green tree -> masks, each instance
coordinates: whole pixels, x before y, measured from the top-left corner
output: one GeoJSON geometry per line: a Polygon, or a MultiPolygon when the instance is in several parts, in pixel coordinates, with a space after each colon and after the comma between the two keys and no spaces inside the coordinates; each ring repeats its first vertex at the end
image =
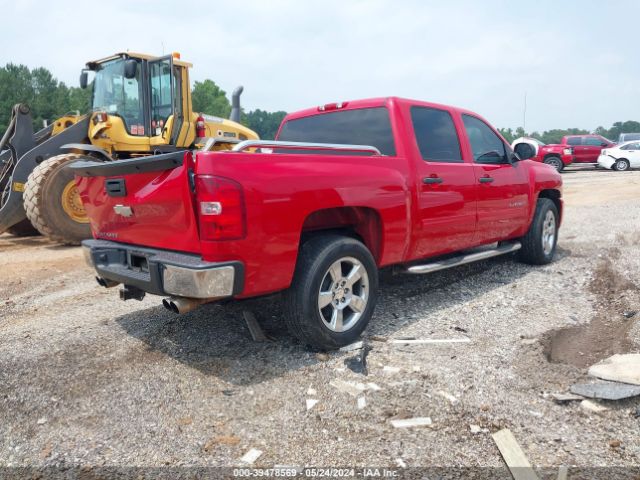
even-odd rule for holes
{"type": "Polygon", "coordinates": [[[195,81],[192,91],[192,100],[194,112],[218,116],[224,118],[228,118],[231,110],[231,105],[224,91],[219,87],[209,78],[202,82],[195,81]]]}
{"type": "Polygon", "coordinates": [[[281,123],[283,118],[286,116],[286,112],[282,111],[273,112],[269,112],[259,109],[257,109],[242,115],[242,123],[257,133],[261,139],[266,139],[270,140],[274,138],[281,123]]]}

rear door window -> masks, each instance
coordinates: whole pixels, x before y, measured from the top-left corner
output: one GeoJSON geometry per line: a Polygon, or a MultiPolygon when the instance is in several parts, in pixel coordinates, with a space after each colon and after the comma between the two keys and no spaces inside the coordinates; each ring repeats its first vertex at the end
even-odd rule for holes
{"type": "Polygon", "coordinates": [[[581,138],[579,137],[568,137],[567,142],[568,145],[581,145],[582,143],[581,138]]]}
{"type": "Polygon", "coordinates": [[[416,141],[422,157],[425,161],[448,162],[462,162],[459,140],[452,117],[449,112],[432,108],[415,106],[411,108],[411,116],[415,134],[416,141]]]}
{"type": "MultiPolygon", "coordinates": [[[[388,110],[384,107],[336,111],[290,120],[283,125],[277,140],[286,141],[320,143],[347,144],[374,146],[384,155],[395,155],[395,145],[388,110]]],[[[354,153],[347,153],[354,156],[354,153]]]]}
{"type": "Polygon", "coordinates": [[[605,141],[597,137],[586,137],[584,140],[584,145],[591,146],[602,146],[600,145],[605,141]]]}

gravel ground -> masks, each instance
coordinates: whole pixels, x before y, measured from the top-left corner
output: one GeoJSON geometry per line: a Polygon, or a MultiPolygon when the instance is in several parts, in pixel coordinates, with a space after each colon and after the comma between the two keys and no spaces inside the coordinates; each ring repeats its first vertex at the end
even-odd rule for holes
{"type": "Polygon", "coordinates": [[[209,305],[179,317],[162,308],[158,297],[149,296],[143,301],[119,302],[116,290],[98,287],[78,248],[54,246],[40,238],[0,237],[0,466],[100,467],[241,466],[240,458],[253,447],[263,452],[253,466],[379,466],[504,467],[490,433],[509,427],[533,465],[542,468],[640,465],[640,399],[603,403],[609,409],[600,413],[587,412],[577,401],[557,405],[548,394],[567,391],[570,384],[588,381],[586,366],[615,352],[640,352],[640,314],[627,320],[622,313],[640,309],[640,172],[575,171],[564,173],[566,208],[556,263],[536,269],[503,257],[426,276],[396,276],[383,285],[376,313],[366,333],[368,376],[347,369],[344,363],[358,352],[313,353],[294,342],[283,327],[277,297],[224,305],[209,305]],[[253,343],[241,315],[244,310],[253,311],[274,342],[253,343]],[[383,340],[400,337],[470,339],[469,343],[434,345],[398,345],[383,340]],[[410,417],[431,417],[431,427],[394,429],[390,421],[410,417]],[[342,382],[364,383],[366,407],[358,408],[357,398],[335,386],[342,382]],[[308,411],[307,398],[319,401],[308,411]]]}

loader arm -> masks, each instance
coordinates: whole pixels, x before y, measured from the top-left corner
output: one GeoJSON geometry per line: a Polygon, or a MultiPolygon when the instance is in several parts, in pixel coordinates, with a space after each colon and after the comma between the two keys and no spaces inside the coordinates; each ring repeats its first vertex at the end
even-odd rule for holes
{"type": "Polygon", "coordinates": [[[87,142],[87,136],[89,117],[85,117],[56,135],[51,137],[51,129],[47,127],[34,134],[29,107],[23,104],[14,106],[13,114],[8,130],[3,138],[6,144],[7,151],[0,155],[0,172],[6,172],[2,185],[0,208],[0,234],[26,218],[23,203],[23,189],[29,175],[38,164],[48,157],[59,154],[62,146],[69,143],[80,143],[87,142]]]}

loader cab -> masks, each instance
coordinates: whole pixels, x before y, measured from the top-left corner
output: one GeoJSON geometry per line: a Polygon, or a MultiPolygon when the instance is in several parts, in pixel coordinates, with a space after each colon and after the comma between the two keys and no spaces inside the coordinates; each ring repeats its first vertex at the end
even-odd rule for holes
{"type": "Polygon", "coordinates": [[[192,119],[188,72],[190,64],[180,61],[178,53],[160,58],[139,54],[124,53],[89,63],[81,75],[81,86],[87,86],[88,72],[93,72],[92,115],[89,137],[92,143],[110,152],[128,152],[132,154],[157,153],[187,147],[194,141],[194,129],[190,127],[192,119]]]}

